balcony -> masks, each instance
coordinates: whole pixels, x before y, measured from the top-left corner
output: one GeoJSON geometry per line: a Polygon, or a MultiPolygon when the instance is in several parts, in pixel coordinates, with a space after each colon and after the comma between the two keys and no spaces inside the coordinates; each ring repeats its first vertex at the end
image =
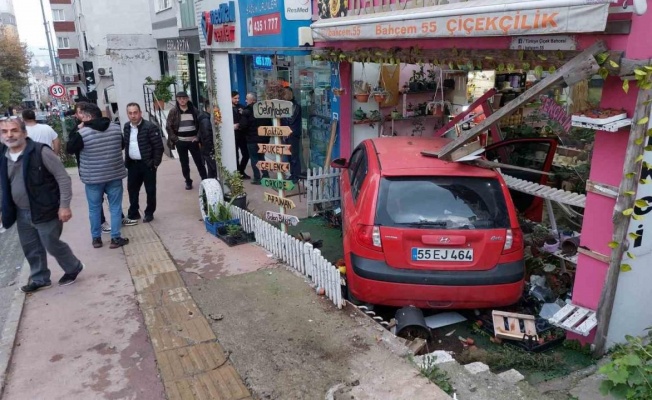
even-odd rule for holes
{"type": "Polygon", "coordinates": [[[74,49],[70,48],[72,49],[60,49],[58,50],[58,54],[60,59],[75,59],[79,57],[80,53],[79,54],[79,49],[75,48],[74,49]]]}
{"type": "Polygon", "coordinates": [[[76,30],[74,21],[53,21],[54,31],[58,33],[61,32],[75,32],[76,30]]]}

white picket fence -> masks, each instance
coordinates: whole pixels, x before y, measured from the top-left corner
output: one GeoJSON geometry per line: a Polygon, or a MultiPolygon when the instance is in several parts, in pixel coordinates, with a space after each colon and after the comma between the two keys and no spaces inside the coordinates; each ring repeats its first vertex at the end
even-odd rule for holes
{"type": "Polygon", "coordinates": [[[231,206],[231,217],[239,219],[245,232],[255,234],[256,242],[277,257],[299,272],[311,279],[317,288],[323,288],[327,297],[341,310],[344,303],[341,288],[341,279],[339,270],[321,255],[321,251],[313,248],[312,244],[305,243],[283,232],[266,221],[236,206],[231,206]]]}
{"type": "Polygon", "coordinates": [[[320,204],[339,201],[341,200],[340,183],[340,177],[341,173],[339,169],[332,168],[324,169],[320,167],[318,168],[308,169],[307,173],[306,188],[306,192],[308,212],[313,213],[315,204],[320,204]]]}

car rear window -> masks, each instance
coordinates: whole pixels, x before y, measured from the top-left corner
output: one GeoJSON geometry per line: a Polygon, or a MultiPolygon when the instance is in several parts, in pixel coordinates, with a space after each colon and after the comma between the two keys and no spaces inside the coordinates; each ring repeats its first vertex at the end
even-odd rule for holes
{"type": "Polygon", "coordinates": [[[386,177],[381,180],[376,220],[377,225],[397,227],[408,227],[428,229],[489,229],[506,228],[510,227],[508,212],[503,192],[497,179],[463,177],[386,177]]]}

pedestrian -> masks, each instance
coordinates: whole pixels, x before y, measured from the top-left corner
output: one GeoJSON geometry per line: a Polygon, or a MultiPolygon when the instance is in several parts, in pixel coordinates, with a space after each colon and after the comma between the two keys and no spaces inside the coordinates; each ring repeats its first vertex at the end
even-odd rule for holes
{"type": "Polygon", "coordinates": [[[147,205],[144,211],[143,222],[147,223],[153,221],[156,208],[156,183],[157,169],[161,162],[164,149],[161,134],[159,128],[149,121],[143,119],[141,109],[138,103],[128,103],[127,108],[127,114],[130,122],[125,124],[124,131],[125,165],[128,171],[127,185],[130,205],[127,215],[128,219],[136,220],[140,218],[139,205],[139,196],[140,189],[144,182],[147,198],[147,205]]]}
{"type": "Polygon", "coordinates": [[[87,199],[89,206],[89,216],[93,248],[102,248],[101,229],[101,212],[104,193],[108,197],[111,225],[111,239],[110,248],[114,249],[128,244],[129,240],[121,236],[123,186],[122,181],[127,175],[122,154],[123,144],[122,132],[119,125],[113,124],[108,118],[102,117],[101,111],[96,105],[89,103],[79,103],[77,107],[78,118],[82,121],[79,130],[83,146],[80,152],[80,172],[81,180],[85,185],[87,199]]]}
{"type": "MultiPolygon", "coordinates": [[[[80,110],[85,106],[86,102],[77,102],[75,105],[75,109],[67,111],[67,116],[74,116],[74,126],[69,135],[68,141],[66,144],[66,152],[71,155],[75,155],[77,166],[80,167],[80,152],[84,145],[81,135],[79,133],[79,127],[82,123],[80,110]]],[[[111,226],[106,219],[103,206],[100,208],[101,224],[101,230],[103,234],[111,234],[111,226]]],[[[133,219],[129,219],[124,216],[124,214],[121,214],[122,222],[122,226],[131,226],[135,225],[139,222],[133,219]]],[[[78,173],[81,178],[81,169],[78,168],[78,173]]]]}
{"type": "Polygon", "coordinates": [[[23,120],[26,126],[28,135],[29,138],[36,142],[44,144],[52,148],[55,154],[59,155],[60,147],[60,140],[57,133],[48,125],[37,123],[35,112],[32,110],[24,110],[22,113],[23,120]]]}
{"type": "Polygon", "coordinates": [[[243,109],[239,127],[246,135],[247,145],[250,157],[253,174],[252,184],[257,185],[261,185],[261,178],[269,178],[268,171],[263,171],[262,175],[256,164],[260,161],[264,161],[264,155],[258,153],[258,143],[269,143],[269,137],[258,135],[258,127],[263,126],[272,126],[272,121],[268,118],[255,118],[253,109],[254,105],[257,101],[257,97],[255,93],[248,93],[246,96],[246,105],[243,109]]]}
{"type": "Polygon", "coordinates": [[[204,109],[200,111],[198,118],[199,126],[198,136],[201,147],[201,151],[202,157],[206,166],[207,176],[210,179],[217,179],[217,167],[215,158],[214,137],[211,120],[211,114],[209,113],[210,105],[208,101],[205,101],[204,105],[204,109]]]}
{"type": "Polygon", "coordinates": [[[73,284],[84,267],[67,244],[60,239],[64,223],[72,218],[70,203],[72,196],[72,187],[71,180],[58,156],[48,147],[29,138],[24,122],[16,117],[0,119],[0,189],[2,226],[9,228],[16,222],[21,247],[30,266],[30,282],[19,289],[27,294],[51,286],[50,273],[47,263],[47,252],[54,257],[64,272],[58,283],[62,286],[73,284]]]}
{"type": "Polygon", "coordinates": [[[250,179],[251,177],[246,174],[245,170],[250,157],[247,144],[246,133],[240,129],[240,124],[243,108],[239,102],[240,100],[239,92],[235,91],[232,91],[232,108],[234,124],[234,132],[236,148],[236,155],[237,169],[243,179],[250,179]]]}
{"type": "Polygon", "coordinates": [[[285,144],[290,144],[291,155],[288,157],[290,164],[290,180],[296,184],[298,181],[301,174],[300,150],[302,133],[302,119],[301,106],[296,101],[292,89],[288,87],[283,89],[283,94],[284,100],[292,102],[294,106],[292,116],[288,118],[282,118],[281,123],[282,126],[288,126],[292,131],[291,135],[284,139],[285,144]]]}
{"type": "Polygon", "coordinates": [[[176,106],[171,109],[167,119],[168,146],[173,149],[175,146],[178,152],[183,176],[186,183],[186,190],[191,190],[193,187],[190,175],[189,158],[188,153],[190,153],[196,166],[201,179],[206,179],[207,175],[206,170],[203,164],[198,135],[198,111],[190,101],[187,93],[183,91],[176,93],[176,106]]]}

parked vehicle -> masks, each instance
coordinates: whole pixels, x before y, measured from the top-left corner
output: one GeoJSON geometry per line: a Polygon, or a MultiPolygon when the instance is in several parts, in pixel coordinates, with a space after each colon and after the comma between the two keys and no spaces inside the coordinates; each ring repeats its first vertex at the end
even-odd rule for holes
{"type": "Polygon", "coordinates": [[[505,306],[516,303],[522,295],[524,284],[523,238],[515,208],[506,185],[498,172],[461,163],[449,162],[421,155],[421,151],[437,151],[451,140],[442,138],[389,137],[364,140],[354,151],[349,161],[342,158],[334,160],[330,166],[343,169],[341,177],[343,239],[349,298],[355,301],[381,305],[400,306],[412,305],[422,308],[481,308],[505,306]]]}

